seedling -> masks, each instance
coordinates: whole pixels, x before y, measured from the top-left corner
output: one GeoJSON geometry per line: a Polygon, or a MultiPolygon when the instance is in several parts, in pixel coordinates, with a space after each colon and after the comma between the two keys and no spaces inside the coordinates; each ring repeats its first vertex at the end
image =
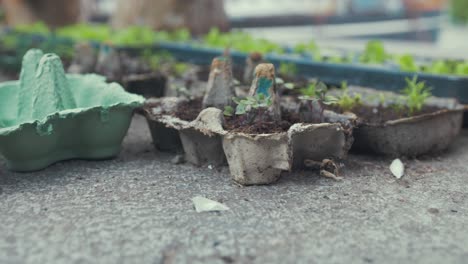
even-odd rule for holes
{"type": "Polygon", "coordinates": [[[284,49],[279,45],[275,43],[262,39],[257,39],[253,37],[249,34],[244,32],[238,31],[232,31],[228,33],[221,33],[218,28],[213,28],[204,38],[205,44],[211,47],[225,48],[229,47],[235,50],[243,52],[249,52],[269,53],[273,52],[278,53],[284,53],[284,49]]]}
{"type": "Polygon", "coordinates": [[[386,99],[384,94],[383,93],[379,93],[378,96],[379,102],[379,106],[383,107],[385,105],[386,99]]]}
{"type": "Polygon", "coordinates": [[[465,62],[457,64],[456,68],[455,69],[455,74],[460,75],[468,75],[468,62],[465,62]]]}
{"type": "Polygon", "coordinates": [[[288,63],[282,62],[281,61],[279,69],[279,73],[284,76],[290,76],[288,77],[294,76],[297,74],[298,70],[296,65],[292,63],[288,63]]]}
{"type": "Polygon", "coordinates": [[[440,60],[436,61],[434,61],[427,69],[426,71],[430,73],[439,74],[450,74],[452,71],[450,66],[447,62],[440,60]]]}
{"type": "Polygon", "coordinates": [[[425,82],[417,82],[417,76],[415,76],[411,79],[407,78],[406,79],[407,86],[402,90],[402,94],[406,97],[405,99],[410,115],[420,111],[424,105],[426,101],[431,95],[430,88],[426,87],[425,82]]]}
{"type": "Polygon", "coordinates": [[[323,113],[325,109],[324,105],[330,105],[337,102],[337,98],[333,97],[335,96],[326,95],[327,87],[324,83],[320,82],[316,83],[311,83],[305,88],[300,89],[301,96],[298,96],[301,101],[301,106],[300,113],[305,122],[323,122],[323,113]]]}
{"type": "Polygon", "coordinates": [[[188,70],[189,66],[187,63],[177,62],[171,54],[167,52],[159,52],[155,53],[149,49],[145,49],[142,53],[141,57],[148,65],[153,71],[163,71],[163,72],[167,71],[179,77],[181,76],[188,70]]]}
{"type": "Polygon", "coordinates": [[[297,53],[301,54],[308,53],[313,56],[314,61],[321,61],[322,59],[319,48],[315,42],[313,40],[308,43],[300,43],[295,46],[293,50],[296,54],[297,53]]]}
{"type": "Polygon", "coordinates": [[[415,72],[419,71],[419,67],[416,64],[412,55],[407,54],[398,58],[398,61],[397,61],[399,65],[401,70],[404,71],[411,72],[415,72]]]}
{"type": "Polygon", "coordinates": [[[365,50],[360,58],[361,62],[375,64],[379,64],[384,63],[387,58],[391,57],[386,52],[382,42],[381,41],[373,40],[374,41],[369,41],[366,46],[365,50]]]}
{"type": "Polygon", "coordinates": [[[268,109],[272,105],[272,101],[270,97],[267,97],[263,94],[258,94],[255,96],[250,96],[243,98],[238,98],[234,97],[232,98],[233,102],[237,105],[235,109],[231,106],[225,106],[224,111],[224,116],[235,116],[233,115],[245,116],[245,120],[247,121],[247,124],[251,124],[256,121],[266,121],[267,115],[265,115],[268,109]]]}
{"type": "Polygon", "coordinates": [[[358,106],[362,105],[362,96],[359,94],[350,95],[349,92],[347,84],[344,80],[341,85],[342,92],[338,97],[335,103],[335,104],[339,105],[342,110],[346,112],[351,110],[358,106]]]}

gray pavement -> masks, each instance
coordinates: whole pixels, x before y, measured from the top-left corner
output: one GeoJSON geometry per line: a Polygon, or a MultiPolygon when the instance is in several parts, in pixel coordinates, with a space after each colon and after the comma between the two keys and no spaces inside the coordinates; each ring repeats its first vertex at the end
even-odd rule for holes
{"type": "Polygon", "coordinates": [[[144,118],[137,116],[133,121],[121,154],[117,159],[99,162],[93,161],[65,161],[39,172],[22,174],[7,171],[4,161],[0,159],[0,263],[298,263],[466,263],[468,258],[468,189],[468,130],[464,132],[450,151],[439,157],[429,157],[419,160],[404,161],[407,166],[407,175],[397,181],[388,171],[389,159],[352,154],[348,160],[344,180],[339,182],[319,177],[316,171],[285,173],[277,183],[269,186],[240,187],[230,180],[227,168],[213,169],[171,164],[172,155],[154,151],[144,118]],[[230,207],[230,211],[196,214],[190,198],[198,195],[219,201],[230,207]]]}

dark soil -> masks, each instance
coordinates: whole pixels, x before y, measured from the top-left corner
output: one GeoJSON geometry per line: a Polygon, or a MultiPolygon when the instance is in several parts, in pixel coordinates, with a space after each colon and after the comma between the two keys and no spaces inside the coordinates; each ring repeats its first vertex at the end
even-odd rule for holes
{"type": "MultiPolygon", "coordinates": [[[[382,108],[384,107],[374,107],[361,105],[350,110],[350,112],[356,114],[361,121],[368,124],[382,124],[388,121],[415,116],[432,113],[443,109],[433,106],[425,106],[418,112],[416,112],[411,115],[409,113],[409,109],[405,108],[400,110],[390,107],[382,108]]],[[[343,109],[337,106],[330,106],[329,109],[334,111],[338,113],[344,113],[343,109]]]]}
{"type": "Polygon", "coordinates": [[[203,98],[195,98],[197,99],[190,100],[186,102],[181,103],[178,107],[177,111],[175,111],[174,115],[179,118],[186,121],[192,121],[196,119],[201,111],[202,111],[202,104],[203,98]]]}
{"type": "Polygon", "coordinates": [[[266,134],[286,132],[292,125],[299,122],[299,118],[297,114],[291,113],[282,113],[282,119],[280,122],[268,121],[255,122],[251,124],[246,124],[246,115],[229,117],[225,117],[225,121],[224,129],[233,132],[239,132],[249,134],[266,134]]]}

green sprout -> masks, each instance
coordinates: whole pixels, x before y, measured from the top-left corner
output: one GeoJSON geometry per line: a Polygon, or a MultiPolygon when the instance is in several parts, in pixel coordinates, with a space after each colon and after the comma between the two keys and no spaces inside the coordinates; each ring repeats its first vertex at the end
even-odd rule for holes
{"type": "Polygon", "coordinates": [[[409,111],[410,116],[416,112],[420,112],[422,108],[427,99],[431,96],[430,88],[426,87],[425,82],[418,82],[416,75],[411,79],[407,78],[405,79],[407,86],[402,90],[402,94],[406,96],[405,100],[409,111]]]}
{"type": "Polygon", "coordinates": [[[438,61],[434,61],[426,70],[427,72],[435,74],[449,74],[453,71],[450,68],[449,62],[448,64],[447,62],[440,60],[436,60],[438,61]]]}
{"type": "Polygon", "coordinates": [[[326,86],[322,83],[321,82],[317,83],[313,82],[314,83],[310,83],[307,87],[303,88],[300,88],[299,91],[303,98],[304,97],[316,97],[317,93],[317,92],[319,89],[326,89],[326,86]],[[318,90],[316,86],[320,86],[318,90]]]}
{"type": "Polygon", "coordinates": [[[386,99],[385,94],[381,92],[378,94],[379,104],[379,105],[383,107],[385,105],[386,99]]]}
{"type": "Polygon", "coordinates": [[[380,64],[385,62],[390,56],[386,52],[383,44],[381,41],[373,40],[368,42],[364,51],[360,58],[361,62],[373,64],[380,64]]]}
{"type": "Polygon", "coordinates": [[[455,68],[455,74],[458,75],[468,75],[468,62],[463,62],[458,64],[457,64],[455,68]]]}
{"type": "Polygon", "coordinates": [[[279,69],[279,73],[284,76],[294,76],[296,75],[298,71],[297,67],[294,63],[290,63],[282,62],[281,61],[279,69]]]}
{"type": "Polygon", "coordinates": [[[337,102],[337,98],[326,94],[328,88],[325,84],[321,82],[316,83],[310,83],[306,88],[302,88],[299,90],[301,94],[298,98],[302,101],[300,111],[302,116],[309,116],[303,118],[305,122],[323,122],[323,114],[325,109],[325,105],[331,105],[337,102]]]}
{"type": "Polygon", "coordinates": [[[343,81],[341,85],[342,93],[339,95],[334,103],[335,104],[339,105],[340,107],[344,112],[349,111],[358,106],[362,105],[362,96],[359,94],[350,95],[346,81],[343,81]]]}
{"type": "Polygon", "coordinates": [[[232,31],[227,33],[223,33],[217,28],[212,28],[208,34],[204,36],[204,44],[209,47],[226,48],[230,48],[233,50],[250,53],[253,52],[266,53],[270,53],[272,52],[281,54],[284,53],[284,48],[277,44],[264,39],[258,39],[253,37],[249,34],[245,32],[239,31],[232,31]]]}
{"type": "Polygon", "coordinates": [[[400,56],[397,61],[397,62],[399,65],[401,70],[404,71],[411,72],[415,72],[419,71],[419,67],[416,64],[414,60],[413,56],[409,55],[410,54],[407,54],[400,56]]]}
{"type": "Polygon", "coordinates": [[[182,76],[184,73],[188,71],[189,67],[190,66],[186,63],[181,62],[177,62],[172,65],[172,69],[176,76],[182,76]]]}
{"type": "Polygon", "coordinates": [[[293,50],[295,53],[302,54],[307,53],[311,54],[315,62],[316,61],[321,61],[322,59],[319,48],[315,42],[313,40],[307,43],[300,43],[295,46],[294,46],[293,50]]]}
{"type": "Polygon", "coordinates": [[[18,25],[14,27],[14,30],[17,32],[31,34],[35,34],[46,35],[50,34],[50,30],[44,22],[40,21],[35,23],[29,24],[18,25]]]}
{"type": "Polygon", "coordinates": [[[255,120],[262,120],[265,116],[264,114],[266,111],[273,103],[270,97],[267,97],[263,94],[258,94],[255,96],[249,96],[245,98],[238,98],[234,97],[232,98],[233,102],[237,105],[235,109],[231,106],[225,106],[223,114],[226,116],[235,116],[233,115],[243,116],[249,114],[248,118],[247,123],[250,124],[255,120]]]}

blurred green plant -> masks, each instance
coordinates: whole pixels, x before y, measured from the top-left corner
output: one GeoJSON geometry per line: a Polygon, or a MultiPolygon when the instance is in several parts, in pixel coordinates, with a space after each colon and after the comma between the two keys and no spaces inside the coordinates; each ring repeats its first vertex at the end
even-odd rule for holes
{"type": "Polygon", "coordinates": [[[448,62],[440,60],[435,60],[437,61],[433,61],[432,63],[428,68],[427,66],[426,72],[427,72],[435,74],[451,74],[453,73],[453,69],[452,71],[451,68],[448,62]]]}
{"type": "Polygon", "coordinates": [[[362,105],[362,96],[359,94],[350,95],[349,92],[348,85],[347,87],[347,82],[343,81],[341,84],[341,92],[337,97],[336,101],[332,102],[337,105],[344,111],[350,111],[356,107],[362,105]]]}
{"type": "Polygon", "coordinates": [[[367,43],[365,49],[360,58],[360,61],[364,63],[375,64],[381,64],[385,62],[389,57],[390,59],[390,55],[386,53],[384,46],[382,42],[377,40],[372,40],[367,43]]]}
{"type": "Polygon", "coordinates": [[[468,23],[468,0],[451,0],[451,5],[450,10],[453,18],[455,22],[464,24],[468,23]]]}
{"type": "Polygon", "coordinates": [[[281,54],[284,53],[284,49],[279,45],[275,43],[262,39],[257,39],[253,37],[249,34],[244,32],[238,31],[233,31],[226,33],[222,33],[216,28],[212,28],[207,35],[203,37],[204,44],[210,47],[225,48],[229,48],[237,51],[250,53],[253,52],[257,52],[265,54],[268,53],[277,53],[281,54]]]}
{"type": "Polygon", "coordinates": [[[409,114],[412,115],[417,112],[421,111],[427,99],[431,96],[430,88],[426,87],[425,82],[418,82],[416,75],[412,79],[406,78],[405,80],[407,85],[402,91],[402,93],[405,97],[405,101],[408,108],[409,114]]]}
{"type": "Polygon", "coordinates": [[[299,43],[293,47],[293,52],[300,54],[310,54],[314,60],[315,61],[322,61],[322,57],[320,53],[320,50],[317,44],[313,40],[306,43],[299,43]]]}
{"type": "Polygon", "coordinates": [[[100,24],[89,24],[79,23],[81,24],[76,24],[62,27],[58,28],[55,32],[57,36],[71,39],[77,41],[91,41],[102,42],[109,41],[111,37],[112,33],[110,27],[106,25],[100,24]]]}
{"type": "Polygon", "coordinates": [[[282,76],[294,77],[293,76],[297,75],[298,71],[297,66],[293,63],[291,63],[281,62],[278,71],[282,76]]]}
{"type": "Polygon", "coordinates": [[[401,56],[400,56],[397,58],[397,62],[400,67],[401,70],[404,71],[411,72],[415,72],[419,71],[419,68],[417,64],[415,63],[414,58],[412,55],[406,54],[401,56]]]}
{"type": "Polygon", "coordinates": [[[51,33],[50,29],[49,29],[45,23],[40,21],[41,22],[38,22],[30,24],[24,24],[15,26],[14,29],[15,31],[20,33],[35,34],[47,35],[51,33]]]}

